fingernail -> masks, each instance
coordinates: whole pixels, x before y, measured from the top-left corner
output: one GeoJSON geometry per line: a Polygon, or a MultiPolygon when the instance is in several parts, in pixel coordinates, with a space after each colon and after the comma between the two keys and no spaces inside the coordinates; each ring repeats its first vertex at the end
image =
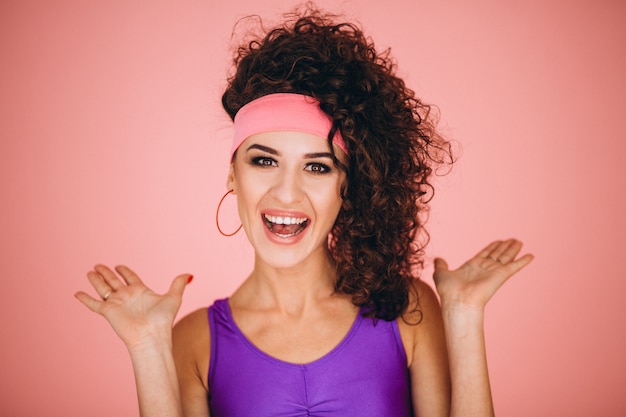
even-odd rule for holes
{"type": "Polygon", "coordinates": [[[191,283],[193,279],[193,275],[191,275],[188,277],[187,284],[191,283]]]}

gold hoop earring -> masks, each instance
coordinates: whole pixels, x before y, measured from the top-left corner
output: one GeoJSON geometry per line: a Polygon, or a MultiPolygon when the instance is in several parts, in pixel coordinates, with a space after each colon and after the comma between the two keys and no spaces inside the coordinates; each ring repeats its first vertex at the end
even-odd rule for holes
{"type": "Polygon", "coordinates": [[[217,207],[216,214],[216,225],[219,232],[221,234],[226,237],[229,237],[234,235],[237,234],[242,227],[242,225],[241,225],[233,232],[229,234],[223,232],[219,224],[219,214],[221,206],[224,200],[229,194],[233,192],[232,188],[231,190],[227,191],[224,195],[220,200],[217,207]]]}

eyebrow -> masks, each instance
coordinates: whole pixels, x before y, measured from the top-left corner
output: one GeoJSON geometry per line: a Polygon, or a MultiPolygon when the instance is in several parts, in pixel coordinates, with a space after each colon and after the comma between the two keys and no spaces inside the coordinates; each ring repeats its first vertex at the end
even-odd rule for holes
{"type": "Polygon", "coordinates": [[[280,155],[280,153],[276,150],[272,148],[258,144],[252,144],[246,149],[246,153],[247,152],[254,149],[258,149],[264,152],[274,155],[280,155]]]}
{"type": "MultiPolygon", "coordinates": [[[[257,149],[272,155],[280,156],[280,152],[270,147],[258,144],[251,144],[246,150],[246,152],[251,151],[249,150],[257,149]]],[[[311,153],[304,154],[304,159],[327,158],[332,159],[332,154],[329,152],[315,152],[311,153]]]]}

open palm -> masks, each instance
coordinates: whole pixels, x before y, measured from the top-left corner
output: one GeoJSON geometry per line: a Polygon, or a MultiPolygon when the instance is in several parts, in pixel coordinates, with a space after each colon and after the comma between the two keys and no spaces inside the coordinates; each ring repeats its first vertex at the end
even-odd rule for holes
{"type": "Polygon", "coordinates": [[[174,320],[182,301],[182,296],[186,283],[191,279],[189,274],[179,275],[173,282],[168,292],[164,294],[158,294],[149,289],[133,271],[124,266],[119,266],[115,269],[117,273],[103,265],[96,265],[93,271],[89,271],[87,275],[88,279],[102,300],[96,299],[83,292],[77,292],[76,297],[91,310],[105,317],[129,349],[142,344],[153,337],[158,337],[169,334],[174,320]]]}
{"type": "Polygon", "coordinates": [[[522,243],[514,238],[503,241],[494,241],[458,268],[454,270],[450,270],[445,260],[438,257],[435,261],[434,281],[442,302],[463,305],[469,307],[483,308],[496,291],[513,275],[532,261],[533,255],[527,254],[516,259],[522,248],[522,243]]]}

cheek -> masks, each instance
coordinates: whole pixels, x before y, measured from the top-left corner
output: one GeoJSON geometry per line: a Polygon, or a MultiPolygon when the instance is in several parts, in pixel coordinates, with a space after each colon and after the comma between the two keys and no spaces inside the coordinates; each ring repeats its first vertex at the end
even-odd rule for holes
{"type": "Polygon", "coordinates": [[[239,191],[237,195],[237,200],[240,211],[244,211],[249,210],[255,207],[259,199],[258,195],[257,195],[259,191],[255,192],[255,187],[246,186],[242,187],[239,187],[239,191]]]}
{"type": "Polygon", "coordinates": [[[236,185],[237,208],[242,221],[252,216],[256,209],[260,198],[259,193],[260,187],[256,187],[253,181],[246,180],[242,181],[238,181],[236,185]]]}
{"type": "Polygon", "coordinates": [[[335,189],[331,188],[333,192],[329,193],[328,187],[324,190],[322,190],[313,197],[315,201],[319,202],[318,209],[321,214],[328,218],[328,223],[333,223],[342,206],[343,202],[340,195],[340,188],[338,187],[335,189]]]}

